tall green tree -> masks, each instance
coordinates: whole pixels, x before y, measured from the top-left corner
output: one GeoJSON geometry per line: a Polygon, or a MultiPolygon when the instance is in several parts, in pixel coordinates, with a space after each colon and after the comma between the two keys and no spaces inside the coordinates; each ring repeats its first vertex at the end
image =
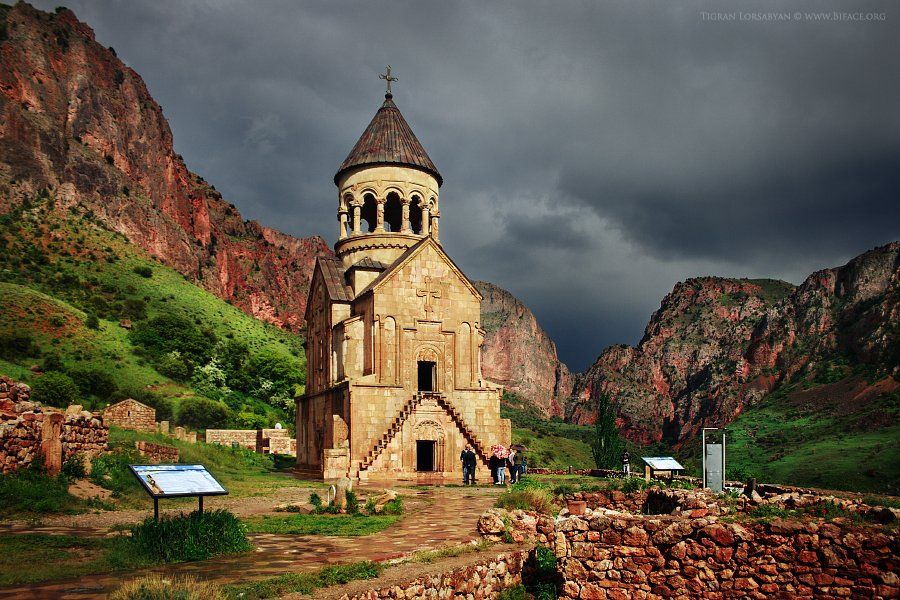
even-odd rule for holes
{"type": "Polygon", "coordinates": [[[619,431],[616,422],[615,415],[608,393],[603,393],[598,400],[597,411],[597,417],[590,443],[593,459],[598,469],[616,469],[620,467],[621,456],[624,448],[624,444],[619,435],[619,431]]]}

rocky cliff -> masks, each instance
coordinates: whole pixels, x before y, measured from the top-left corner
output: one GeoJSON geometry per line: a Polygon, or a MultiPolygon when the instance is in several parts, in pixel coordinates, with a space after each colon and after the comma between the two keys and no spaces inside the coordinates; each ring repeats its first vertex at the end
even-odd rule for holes
{"type": "Polygon", "coordinates": [[[846,366],[837,376],[849,373],[853,366],[865,368],[871,373],[900,375],[900,241],[869,251],[840,267],[815,272],[798,287],[774,280],[739,280],[708,277],[679,282],[653,315],[637,348],[621,346],[607,347],[588,371],[579,376],[566,411],[569,419],[579,423],[593,422],[596,399],[604,392],[613,398],[625,436],[643,443],[662,440],[677,442],[696,437],[701,427],[728,424],[746,408],[783,383],[825,372],[829,378],[836,364],[846,366]]]}
{"type": "Polygon", "coordinates": [[[0,4],[0,213],[46,189],[56,200],[57,209],[64,210],[77,203],[88,208],[108,226],[199,285],[257,317],[295,331],[302,326],[309,280],[315,256],[332,254],[321,237],[298,239],[243,219],[238,211],[201,177],[189,171],[181,157],[173,151],[172,133],[159,105],[151,97],[141,77],[117,58],[113,50],[96,43],[93,31],[65,8],[51,15],[20,2],[11,8],[0,4]]]}
{"type": "Polygon", "coordinates": [[[520,301],[507,291],[487,282],[476,281],[475,285],[484,297],[481,304],[482,324],[487,333],[482,352],[482,367],[485,378],[505,386],[506,390],[514,393],[537,409],[546,417],[562,415],[565,403],[572,389],[573,379],[566,365],[558,359],[555,344],[540,326],[532,312],[520,301]]]}

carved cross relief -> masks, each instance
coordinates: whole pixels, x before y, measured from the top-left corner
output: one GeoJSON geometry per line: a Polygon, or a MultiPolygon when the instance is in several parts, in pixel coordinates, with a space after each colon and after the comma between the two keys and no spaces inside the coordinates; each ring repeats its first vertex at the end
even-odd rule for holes
{"type": "Polygon", "coordinates": [[[425,279],[425,288],[417,290],[417,297],[425,297],[425,308],[426,316],[431,316],[433,312],[433,307],[431,303],[432,298],[436,299],[441,297],[442,293],[441,288],[434,284],[431,277],[427,276],[425,279]]]}

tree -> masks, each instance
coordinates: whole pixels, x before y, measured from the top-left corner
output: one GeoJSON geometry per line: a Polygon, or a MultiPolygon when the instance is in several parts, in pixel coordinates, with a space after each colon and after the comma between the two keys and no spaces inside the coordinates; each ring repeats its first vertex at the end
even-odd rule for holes
{"type": "Polygon", "coordinates": [[[134,344],[144,349],[150,356],[159,357],[171,351],[178,351],[182,356],[193,364],[206,364],[211,357],[215,342],[212,335],[202,332],[190,319],[174,314],[164,314],[142,322],[136,325],[129,335],[134,344]]]}
{"type": "Polygon", "coordinates": [[[50,371],[35,379],[31,386],[31,400],[55,407],[66,407],[77,402],[79,395],[78,387],[70,377],[61,372],[50,371]]]}
{"type": "Polygon", "coordinates": [[[87,328],[95,330],[99,329],[99,325],[100,326],[98,317],[95,314],[91,313],[87,315],[85,324],[87,328]]]}
{"type": "Polygon", "coordinates": [[[178,421],[182,425],[197,429],[213,428],[225,426],[231,417],[230,412],[225,405],[202,397],[196,397],[182,400],[178,414],[178,421]]]}
{"type": "Polygon", "coordinates": [[[590,443],[591,450],[597,469],[615,469],[619,467],[624,444],[619,436],[619,431],[616,423],[615,414],[608,394],[603,393],[598,400],[597,411],[597,416],[593,433],[590,443]]]}
{"type": "Polygon", "coordinates": [[[76,384],[83,395],[87,396],[91,395],[96,397],[101,400],[108,400],[115,392],[117,388],[116,383],[109,371],[93,367],[78,366],[69,371],[69,375],[76,384]]]}

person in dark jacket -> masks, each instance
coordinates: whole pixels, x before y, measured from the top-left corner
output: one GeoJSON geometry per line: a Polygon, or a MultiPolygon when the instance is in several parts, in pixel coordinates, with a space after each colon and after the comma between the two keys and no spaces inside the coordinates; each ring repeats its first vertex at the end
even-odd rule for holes
{"type": "Polygon", "coordinates": [[[462,463],[463,475],[463,481],[464,485],[475,484],[476,456],[471,446],[467,444],[460,457],[462,463]]]}
{"type": "Polygon", "coordinates": [[[491,472],[491,476],[494,484],[498,483],[498,477],[497,470],[501,463],[501,459],[492,453],[489,460],[489,467],[491,472]]]}

